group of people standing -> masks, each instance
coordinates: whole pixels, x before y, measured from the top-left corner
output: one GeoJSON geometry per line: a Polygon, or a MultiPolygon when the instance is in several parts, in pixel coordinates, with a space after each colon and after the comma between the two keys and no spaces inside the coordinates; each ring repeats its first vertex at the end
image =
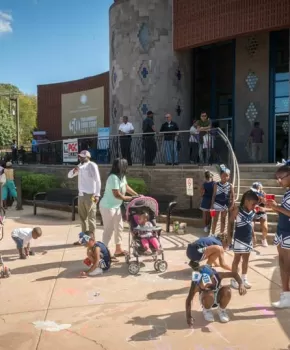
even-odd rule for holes
{"type": "MultiPolygon", "coordinates": [[[[255,182],[251,188],[243,194],[240,204],[235,206],[232,189],[224,191],[227,181],[225,174],[231,174],[225,167],[221,167],[221,181],[215,184],[211,182],[212,175],[206,172],[206,181],[203,187],[202,209],[205,213],[212,211],[223,212],[229,210],[229,217],[228,238],[222,235],[216,236],[214,231],[207,237],[203,237],[188,245],[187,256],[194,271],[192,275],[192,284],[186,302],[186,316],[188,325],[192,328],[194,321],[191,312],[192,301],[196,293],[200,293],[200,300],[204,317],[209,323],[214,321],[213,309],[217,307],[217,312],[221,322],[226,323],[229,319],[226,309],[231,299],[231,290],[230,286],[222,286],[222,279],[231,278],[231,288],[239,290],[240,295],[244,295],[251,286],[247,278],[247,273],[250,255],[255,246],[254,220],[266,219],[265,207],[271,209],[279,215],[277,229],[274,243],[278,250],[280,273],[282,285],[282,292],[279,301],[271,303],[274,308],[290,308],[290,189],[290,159],[276,171],[277,182],[286,190],[281,205],[277,204],[273,196],[265,194],[261,182],[255,182]],[[234,256],[231,267],[225,262],[224,253],[227,248],[234,251],[234,256]],[[219,266],[229,272],[218,272],[213,268],[219,266]],[[199,265],[202,260],[207,260],[207,264],[202,266],[199,265]],[[241,277],[238,272],[241,261],[241,277]],[[207,196],[211,192],[211,199],[207,196]]],[[[213,224],[217,219],[215,214],[213,224]]],[[[263,234],[263,241],[267,238],[263,234]]]]}
{"type": "MultiPolygon", "coordinates": [[[[102,242],[107,248],[114,233],[115,245],[114,257],[126,256],[127,252],[122,247],[123,218],[121,208],[123,201],[130,201],[133,196],[137,196],[137,193],[128,185],[126,176],[128,165],[127,160],[118,158],[113,161],[112,167],[106,182],[105,189],[102,197],[100,200],[101,192],[101,180],[99,170],[97,164],[91,161],[91,155],[88,151],[84,150],[79,155],[80,164],[68,173],[68,177],[71,178],[78,176],[78,189],[79,193],[78,200],[78,210],[81,222],[82,233],[93,240],[95,239],[97,205],[99,204],[100,211],[102,218],[104,228],[102,242]]],[[[102,273],[102,269],[100,268],[93,273],[95,274],[102,273]]],[[[81,245],[79,239],[74,245],[81,245]]]]}

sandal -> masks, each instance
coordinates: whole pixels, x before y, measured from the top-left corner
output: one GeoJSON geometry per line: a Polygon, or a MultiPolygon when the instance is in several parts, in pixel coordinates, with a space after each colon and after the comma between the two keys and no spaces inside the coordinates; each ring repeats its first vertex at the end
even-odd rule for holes
{"type": "Polygon", "coordinates": [[[124,257],[128,255],[128,252],[124,250],[125,251],[120,252],[122,253],[118,253],[116,254],[115,252],[114,257],[124,257]]]}

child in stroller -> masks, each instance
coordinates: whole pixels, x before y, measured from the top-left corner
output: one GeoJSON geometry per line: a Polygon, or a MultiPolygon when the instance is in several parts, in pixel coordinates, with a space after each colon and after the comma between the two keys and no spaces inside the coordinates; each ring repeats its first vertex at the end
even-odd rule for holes
{"type": "Polygon", "coordinates": [[[128,268],[129,273],[134,275],[138,274],[141,266],[139,262],[139,257],[151,255],[154,262],[154,269],[159,272],[165,272],[167,268],[167,263],[164,259],[164,255],[160,240],[162,228],[156,225],[156,218],[158,215],[158,204],[155,199],[149,197],[135,198],[128,204],[126,212],[126,217],[129,224],[131,233],[129,235],[129,253],[126,257],[126,260],[129,265],[128,268]],[[131,250],[133,255],[136,259],[136,261],[131,261],[131,250]],[[161,255],[161,260],[157,257],[161,255]]]}

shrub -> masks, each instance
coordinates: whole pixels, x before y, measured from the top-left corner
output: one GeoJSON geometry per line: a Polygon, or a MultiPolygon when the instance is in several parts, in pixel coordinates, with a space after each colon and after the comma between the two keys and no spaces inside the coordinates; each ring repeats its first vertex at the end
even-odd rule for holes
{"type": "Polygon", "coordinates": [[[135,178],[127,178],[128,185],[135,191],[139,194],[143,194],[144,195],[148,193],[148,189],[146,184],[144,180],[143,179],[135,178]]]}
{"type": "Polygon", "coordinates": [[[61,182],[56,176],[52,175],[42,174],[38,174],[26,172],[22,172],[20,171],[16,173],[16,177],[21,176],[22,180],[22,194],[24,199],[33,199],[34,195],[39,192],[45,192],[53,188],[60,188],[61,186],[61,182]]]}

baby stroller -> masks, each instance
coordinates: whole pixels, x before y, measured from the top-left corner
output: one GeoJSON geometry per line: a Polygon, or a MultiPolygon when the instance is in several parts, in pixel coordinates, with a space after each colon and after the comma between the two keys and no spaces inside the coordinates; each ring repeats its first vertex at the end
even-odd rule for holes
{"type": "Polygon", "coordinates": [[[132,200],[131,202],[127,204],[126,213],[126,220],[128,221],[130,230],[129,235],[129,253],[126,257],[126,261],[128,265],[128,272],[132,275],[136,275],[139,273],[141,265],[139,261],[139,256],[145,256],[145,250],[141,244],[141,240],[138,234],[138,230],[142,230],[138,224],[138,215],[146,211],[149,215],[149,222],[154,226],[149,229],[153,232],[153,236],[157,238],[161,249],[160,255],[158,253],[154,248],[150,246],[150,248],[153,248],[151,257],[154,263],[154,269],[158,272],[166,272],[168,265],[164,259],[164,255],[160,241],[160,239],[162,228],[156,225],[156,218],[158,215],[158,204],[156,200],[150,197],[139,197],[132,200]],[[137,260],[131,260],[133,256],[137,260]],[[161,259],[158,257],[161,255],[161,259]]]}
{"type": "MultiPolygon", "coordinates": [[[[4,263],[1,253],[0,254],[0,278],[6,278],[10,276],[11,274],[10,270],[4,263]]],[[[5,211],[2,206],[1,208],[0,206],[0,241],[3,240],[4,234],[4,227],[5,215],[5,211]]]]}

